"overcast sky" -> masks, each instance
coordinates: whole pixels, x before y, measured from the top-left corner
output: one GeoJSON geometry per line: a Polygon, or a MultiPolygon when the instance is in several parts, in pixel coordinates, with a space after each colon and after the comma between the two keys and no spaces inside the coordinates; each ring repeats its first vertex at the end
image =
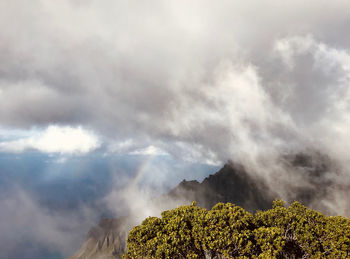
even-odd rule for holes
{"type": "MultiPolygon", "coordinates": [[[[240,1],[178,0],[174,1],[64,0],[56,1],[34,0],[0,0],[0,153],[16,157],[33,151],[57,158],[56,162],[63,163],[77,157],[100,155],[127,155],[168,156],[188,162],[219,166],[229,160],[241,162],[255,174],[263,178],[282,195],[300,184],[310,184],[304,177],[295,177],[275,163],[280,154],[316,150],[337,161],[340,171],[330,172],[326,177],[331,178],[330,194],[322,200],[324,207],[335,213],[349,215],[350,209],[346,204],[349,196],[350,166],[350,2],[346,0],[240,1]]],[[[35,211],[38,205],[20,191],[15,190],[12,198],[0,201],[13,210],[15,202],[26,204],[27,211],[35,211]]]]}
{"type": "Polygon", "coordinates": [[[30,148],[48,152],[87,152],[107,144],[110,151],[134,150],[152,145],[166,152],[195,159],[206,159],[210,162],[222,162],[261,146],[280,145],[330,145],[339,152],[348,150],[349,120],[349,98],[350,34],[346,32],[350,24],[350,5],[348,1],[222,1],[218,3],[210,1],[152,1],[145,3],[134,1],[81,1],[77,0],[39,1],[2,0],[0,8],[0,124],[4,131],[28,130],[37,135],[16,142],[1,141],[0,149],[18,152],[30,148]],[[50,139],[63,134],[81,134],[81,139],[64,148],[49,146],[50,139]]]}

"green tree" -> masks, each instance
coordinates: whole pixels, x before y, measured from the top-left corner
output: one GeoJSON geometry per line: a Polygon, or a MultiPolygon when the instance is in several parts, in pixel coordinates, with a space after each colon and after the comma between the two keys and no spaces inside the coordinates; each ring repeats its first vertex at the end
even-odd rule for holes
{"type": "Polygon", "coordinates": [[[328,217],[317,211],[311,210],[296,201],[286,208],[283,201],[275,200],[272,209],[265,211],[259,211],[253,215],[242,208],[229,203],[218,203],[210,210],[202,209],[194,204],[180,207],[162,213],[161,218],[151,217],[143,221],[141,225],[135,227],[129,234],[127,242],[127,251],[123,258],[173,258],[177,259],[188,258],[212,258],[216,257],[227,258],[350,258],[350,220],[340,216],[328,217]]]}

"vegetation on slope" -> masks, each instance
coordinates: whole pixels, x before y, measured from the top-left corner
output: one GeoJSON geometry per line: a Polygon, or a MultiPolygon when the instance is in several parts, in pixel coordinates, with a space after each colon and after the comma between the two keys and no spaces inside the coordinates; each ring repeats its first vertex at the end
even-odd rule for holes
{"type": "Polygon", "coordinates": [[[216,257],[235,258],[350,258],[350,219],[338,216],[326,216],[317,211],[309,209],[298,202],[295,202],[286,208],[283,201],[275,200],[272,209],[251,214],[240,207],[229,203],[218,203],[210,210],[203,209],[193,204],[162,212],[161,218],[149,217],[140,225],[135,227],[130,231],[127,241],[127,251],[123,258],[212,258],[216,257]]]}

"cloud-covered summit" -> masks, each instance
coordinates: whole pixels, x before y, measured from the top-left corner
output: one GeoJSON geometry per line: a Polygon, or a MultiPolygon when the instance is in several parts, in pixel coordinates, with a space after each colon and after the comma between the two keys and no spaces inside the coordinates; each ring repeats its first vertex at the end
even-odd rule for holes
{"type": "MultiPolygon", "coordinates": [[[[51,125],[88,128],[101,138],[109,151],[130,153],[151,147],[185,159],[215,163],[231,159],[240,161],[261,175],[269,175],[280,168],[262,167],[261,157],[267,157],[272,165],[281,152],[296,152],[307,149],[318,150],[339,160],[347,172],[349,157],[350,111],[349,107],[350,39],[347,29],[350,24],[350,3],[346,1],[230,1],[173,1],[165,3],[157,0],[144,3],[136,1],[39,1],[3,0],[0,5],[0,126],[15,129],[46,128],[51,125]]],[[[349,176],[345,174],[340,179],[348,182],[349,176]]]]}
{"type": "MultiPolygon", "coordinates": [[[[228,159],[242,163],[253,176],[263,179],[272,191],[284,198],[301,186],[318,192],[318,185],[326,189],[319,193],[319,204],[311,204],[315,208],[324,208],[334,214],[349,215],[350,177],[350,106],[350,2],[346,0],[240,1],[178,0],[174,1],[72,0],[49,1],[0,0],[0,143],[3,193],[13,184],[22,188],[29,185],[36,190],[40,184],[58,196],[68,193],[66,182],[54,179],[59,176],[68,179],[89,174],[97,176],[90,181],[76,179],[70,190],[88,190],[80,195],[86,200],[90,190],[112,191],[105,186],[107,173],[111,173],[119,182],[136,172],[141,176],[145,166],[135,169],[135,156],[147,160],[167,153],[151,167],[147,176],[148,184],[169,182],[173,184],[185,176],[189,179],[209,174],[209,164],[225,163],[228,159]],[[317,179],[311,177],[307,167],[297,172],[283,165],[280,159],[287,154],[305,151],[312,154],[315,150],[321,153],[314,157],[336,161],[317,179]],[[190,167],[180,168],[178,158],[188,161],[200,161],[208,164],[196,170],[190,167]],[[104,157],[95,165],[88,162],[99,156],[104,157]],[[121,161],[113,163],[108,160],[119,156],[121,161]],[[24,161],[36,163],[31,168],[24,161]],[[52,185],[47,186],[46,181],[52,178],[52,185]],[[84,154],[87,156],[71,156],[67,154],[84,154]],[[10,167],[5,163],[10,156],[10,167]],[[128,161],[132,166],[123,167],[128,161]]],[[[69,216],[49,213],[33,198],[27,198],[27,191],[0,196],[0,202],[6,210],[0,214],[6,232],[16,235],[5,235],[2,244],[7,247],[11,240],[19,240],[17,226],[28,226],[31,233],[43,219],[49,227],[47,232],[40,232],[46,244],[58,233],[57,246],[68,252],[66,245],[71,239],[64,240],[66,224],[59,224],[69,216]],[[21,217],[27,214],[35,216],[21,217]]],[[[120,206],[120,191],[108,194],[113,208],[120,206]]],[[[94,215],[81,224],[78,216],[68,223],[75,229],[94,220],[94,215]]],[[[139,186],[134,185],[131,198],[149,197],[137,191],[139,186]]],[[[38,197],[45,197],[48,192],[42,191],[38,197]]]]}

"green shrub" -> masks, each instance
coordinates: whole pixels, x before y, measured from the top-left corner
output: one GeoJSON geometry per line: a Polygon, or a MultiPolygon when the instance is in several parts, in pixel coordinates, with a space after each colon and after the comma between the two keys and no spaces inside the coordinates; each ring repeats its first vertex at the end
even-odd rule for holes
{"type": "Polygon", "coordinates": [[[226,258],[350,258],[350,219],[338,216],[330,218],[317,211],[311,210],[296,201],[288,207],[284,207],[284,202],[280,200],[275,200],[272,209],[265,211],[259,211],[254,215],[235,205],[228,203],[218,203],[210,210],[202,209],[194,204],[179,207],[162,213],[161,218],[151,217],[144,220],[142,224],[132,229],[127,240],[127,250],[123,258],[172,258],[177,259],[186,258],[212,258],[219,256],[226,258]]]}

